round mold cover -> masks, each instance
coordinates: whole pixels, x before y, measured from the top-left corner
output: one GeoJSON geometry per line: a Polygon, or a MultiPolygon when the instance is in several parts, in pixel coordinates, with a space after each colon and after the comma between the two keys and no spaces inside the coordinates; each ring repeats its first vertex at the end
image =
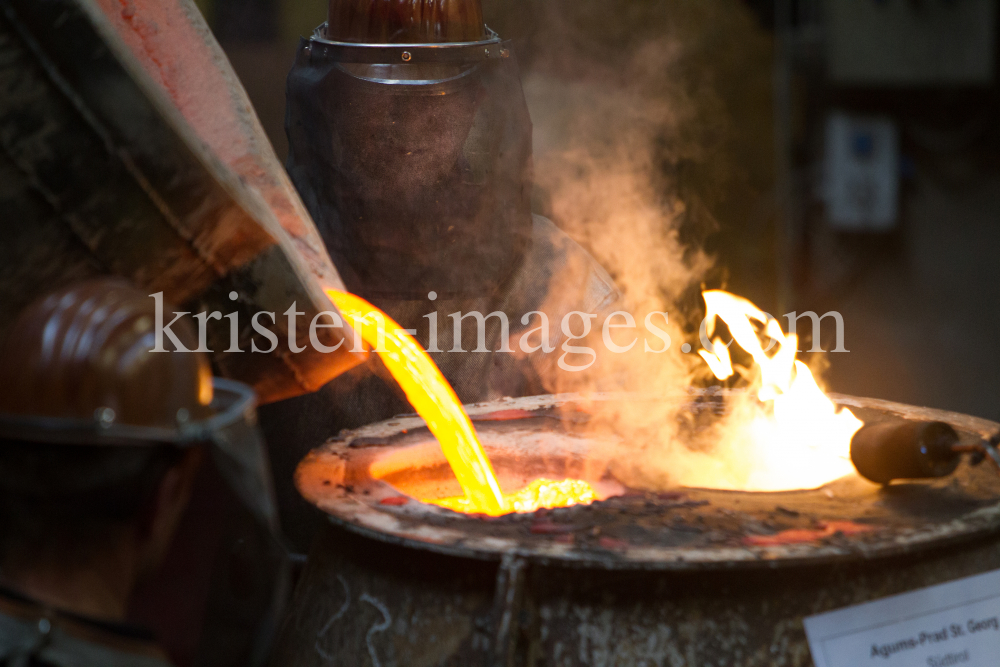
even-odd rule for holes
{"type": "MultiPolygon", "coordinates": [[[[296,482],[302,495],[340,525],[368,537],[447,554],[495,560],[507,553],[570,565],[675,570],[791,565],[890,556],[975,538],[1000,530],[1000,476],[988,463],[974,467],[963,461],[954,475],[940,479],[897,482],[883,488],[852,474],[817,489],[779,492],[747,492],[677,487],[653,491],[631,488],[615,475],[616,459],[609,452],[616,436],[586,428],[590,412],[602,402],[657,401],[655,397],[622,394],[556,395],[508,399],[466,406],[506,493],[538,477],[586,479],[602,499],[592,504],[497,517],[460,514],[416,499],[460,495],[460,489],[439,447],[418,416],[402,416],[341,434],[310,453],[299,465],[296,482]]],[[[968,444],[1000,431],[1000,424],[970,416],[871,399],[832,395],[833,400],[866,421],[900,419],[945,421],[954,427],[968,444]]],[[[724,391],[693,392],[685,413],[696,416],[719,411],[724,391]]]]}

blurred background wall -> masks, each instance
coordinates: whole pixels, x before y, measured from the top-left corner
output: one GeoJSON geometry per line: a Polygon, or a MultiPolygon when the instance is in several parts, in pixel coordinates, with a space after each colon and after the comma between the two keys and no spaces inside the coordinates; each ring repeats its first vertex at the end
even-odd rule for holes
{"type": "MultiPolygon", "coordinates": [[[[665,262],[689,261],[701,267],[684,275],[691,283],[677,307],[694,311],[700,285],[726,288],[750,298],[770,313],[840,311],[845,322],[847,353],[824,353],[830,389],[1000,418],[1000,289],[993,256],[1000,240],[1000,132],[996,78],[997,0],[484,0],[488,24],[515,43],[536,130],[537,208],[574,234],[574,220],[561,218],[552,191],[566,175],[566,158],[582,147],[592,156],[614,155],[616,161],[587,162],[600,168],[642,165],[662,213],[664,233],[674,234],[690,248],[690,257],[664,257],[665,262]],[[707,270],[694,255],[713,259],[707,270]]],[[[200,0],[201,7],[238,72],[280,157],[288,151],[283,129],[285,79],[298,41],[326,18],[323,0],[200,0]]],[[[835,347],[834,318],[825,318],[819,340],[826,350],[835,347]]],[[[608,236],[580,238],[600,258],[608,236]]],[[[803,321],[804,349],[814,333],[803,321]]]]}

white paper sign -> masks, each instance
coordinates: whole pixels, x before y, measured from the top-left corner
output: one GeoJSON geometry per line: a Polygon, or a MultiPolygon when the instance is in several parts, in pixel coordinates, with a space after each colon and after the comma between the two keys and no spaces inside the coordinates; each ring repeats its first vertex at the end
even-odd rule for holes
{"type": "Polygon", "coordinates": [[[817,667],[1000,667],[1000,570],[815,616],[805,619],[805,627],[813,659],[817,667]]]}

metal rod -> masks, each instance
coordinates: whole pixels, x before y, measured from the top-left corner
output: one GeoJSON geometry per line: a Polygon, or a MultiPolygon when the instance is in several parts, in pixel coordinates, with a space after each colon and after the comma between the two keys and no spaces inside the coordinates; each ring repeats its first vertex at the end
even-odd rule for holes
{"type": "Polygon", "coordinates": [[[970,453],[982,455],[990,460],[1000,473],[1000,450],[997,449],[996,441],[1000,441],[1000,432],[988,440],[984,440],[977,444],[965,445],[955,445],[950,448],[954,453],[970,453]]]}
{"type": "Polygon", "coordinates": [[[996,439],[1000,439],[999,434],[988,441],[984,442],[982,449],[994,464],[997,468],[998,472],[1000,472],[1000,454],[994,441],[996,439]]]}

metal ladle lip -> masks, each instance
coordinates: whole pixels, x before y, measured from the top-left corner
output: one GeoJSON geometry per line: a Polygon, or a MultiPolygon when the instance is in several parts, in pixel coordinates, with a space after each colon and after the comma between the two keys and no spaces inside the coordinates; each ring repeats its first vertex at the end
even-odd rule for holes
{"type": "Polygon", "coordinates": [[[328,58],[338,62],[378,64],[417,64],[440,63],[466,64],[510,57],[509,41],[504,41],[493,31],[486,26],[487,39],[473,42],[454,42],[399,44],[379,44],[332,41],[325,37],[327,24],[323,22],[308,41],[311,55],[328,58]]]}
{"type": "Polygon", "coordinates": [[[240,382],[213,377],[213,399],[210,405],[213,414],[205,419],[186,421],[179,420],[176,427],[134,425],[115,421],[114,411],[109,408],[98,408],[92,420],[85,419],[32,415],[0,414],[0,439],[57,444],[137,446],[165,444],[179,446],[190,446],[214,441],[215,434],[241,420],[255,423],[256,396],[252,388],[240,382]]]}

